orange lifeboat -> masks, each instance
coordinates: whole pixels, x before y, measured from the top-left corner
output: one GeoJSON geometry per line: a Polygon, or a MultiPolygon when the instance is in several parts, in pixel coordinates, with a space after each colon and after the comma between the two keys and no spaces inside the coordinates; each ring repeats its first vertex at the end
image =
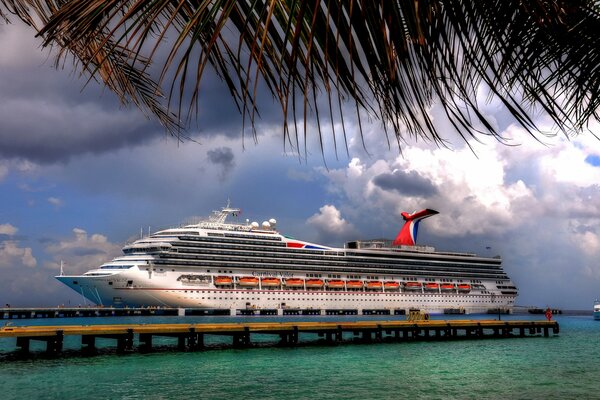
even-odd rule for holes
{"type": "Polygon", "coordinates": [[[293,278],[289,278],[285,280],[285,286],[288,287],[293,288],[304,287],[304,281],[303,279],[293,278]]]}
{"type": "Polygon", "coordinates": [[[445,283],[441,285],[441,290],[444,291],[453,291],[455,288],[455,284],[445,283]]]}
{"type": "Polygon", "coordinates": [[[343,289],[344,287],[344,281],[342,280],[330,280],[327,282],[327,286],[330,288],[335,289],[339,289],[339,288],[343,289]]]}
{"type": "Polygon", "coordinates": [[[259,279],[256,277],[240,277],[239,280],[238,285],[244,287],[257,287],[259,283],[259,279]]]}
{"type": "Polygon", "coordinates": [[[351,281],[347,281],[346,286],[349,289],[361,289],[363,286],[363,282],[358,280],[349,280],[351,281]]]}
{"type": "Polygon", "coordinates": [[[368,281],[366,285],[366,288],[370,290],[380,290],[382,287],[382,283],[379,281],[368,281]]]}
{"type": "Polygon", "coordinates": [[[430,291],[438,291],[439,287],[439,284],[437,283],[426,283],[425,286],[425,290],[430,291]]]}
{"type": "Polygon", "coordinates": [[[410,281],[404,284],[404,288],[407,290],[414,291],[421,290],[422,286],[422,282],[410,281]]]}
{"type": "Polygon", "coordinates": [[[279,278],[267,277],[261,279],[261,283],[262,287],[275,287],[280,286],[281,282],[279,278]]]}
{"type": "Polygon", "coordinates": [[[387,290],[398,290],[400,286],[401,285],[397,282],[393,281],[387,281],[385,282],[384,283],[384,288],[387,290]]]}
{"type": "Polygon", "coordinates": [[[215,276],[214,283],[215,285],[220,286],[231,285],[233,281],[232,277],[226,276],[217,276],[216,278],[215,276]]]}
{"type": "Polygon", "coordinates": [[[458,290],[461,292],[470,292],[471,290],[471,285],[469,284],[458,284],[458,290]]]}
{"type": "Polygon", "coordinates": [[[319,288],[324,286],[324,281],[320,279],[310,279],[306,280],[306,287],[309,288],[319,288]]]}

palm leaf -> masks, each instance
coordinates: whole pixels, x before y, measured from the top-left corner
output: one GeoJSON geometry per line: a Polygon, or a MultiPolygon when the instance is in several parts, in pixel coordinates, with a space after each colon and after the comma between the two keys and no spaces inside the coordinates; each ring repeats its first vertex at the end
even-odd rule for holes
{"type": "Polygon", "coordinates": [[[475,93],[484,84],[526,130],[535,135],[539,133],[533,117],[540,109],[547,113],[563,133],[581,132],[591,119],[598,119],[600,75],[600,48],[596,44],[600,31],[599,3],[587,0],[379,0],[287,0],[193,0],[0,0],[0,13],[7,19],[13,14],[36,29],[46,45],[60,46],[59,58],[74,55],[81,69],[102,81],[125,102],[132,102],[154,115],[171,131],[177,131],[179,118],[188,121],[197,110],[198,97],[205,69],[209,64],[224,81],[245,120],[254,128],[259,109],[258,83],[262,82],[281,106],[285,142],[299,148],[301,135],[306,144],[308,112],[314,111],[320,138],[323,118],[344,120],[344,101],[354,102],[359,128],[364,115],[381,120],[386,132],[393,132],[399,146],[409,137],[432,140],[443,145],[445,137],[428,114],[433,103],[440,103],[453,127],[466,139],[481,134],[500,136],[493,124],[481,111],[475,93]],[[161,71],[154,84],[147,72],[153,61],[161,71]],[[324,91],[329,112],[321,113],[319,99],[324,91]],[[160,87],[168,88],[166,103],[161,100],[160,87]],[[159,58],[160,48],[165,46],[167,57],[159,58]],[[189,108],[183,108],[189,88],[189,108]],[[299,115],[304,127],[297,131],[299,115]]]}

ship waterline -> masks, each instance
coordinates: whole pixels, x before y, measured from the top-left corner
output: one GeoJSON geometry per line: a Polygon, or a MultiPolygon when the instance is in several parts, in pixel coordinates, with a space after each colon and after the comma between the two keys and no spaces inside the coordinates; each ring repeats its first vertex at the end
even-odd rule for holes
{"type": "MultiPolygon", "coordinates": [[[[333,248],[290,238],[280,234],[273,219],[262,223],[231,224],[224,221],[231,214],[237,214],[239,210],[228,206],[201,223],[156,232],[123,248],[124,255],[78,276],[61,275],[56,278],[96,304],[118,306],[159,306],[219,309],[349,309],[353,310],[378,309],[410,310],[415,308],[432,313],[459,308],[470,314],[499,309],[511,311],[518,291],[503,269],[499,257],[482,257],[468,253],[439,252],[430,247],[414,246],[418,221],[411,220],[409,214],[402,214],[407,222],[394,242],[385,240],[356,241],[347,243],[344,248],[333,248]],[[398,242],[402,235],[412,242],[408,245],[398,242]],[[405,229],[415,229],[415,234],[407,233],[405,229]]],[[[421,219],[427,216],[424,212],[414,213],[421,219]]]]}

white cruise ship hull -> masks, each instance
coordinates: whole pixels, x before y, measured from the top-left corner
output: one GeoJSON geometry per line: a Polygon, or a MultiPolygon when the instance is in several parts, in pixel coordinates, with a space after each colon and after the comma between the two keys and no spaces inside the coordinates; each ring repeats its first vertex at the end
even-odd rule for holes
{"type": "Polygon", "coordinates": [[[515,296],[492,296],[477,291],[467,294],[456,292],[438,292],[406,290],[379,291],[363,290],[358,291],[317,289],[286,289],[282,286],[275,288],[231,288],[217,287],[212,284],[202,285],[186,285],[176,280],[181,273],[169,272],[160,275],[155,273],[150,279],[145,271],[128,270],[107,277],[61,276],[56,278],[78,292],[88,300],[96,304],[129,307],[172,307],[218,309],[242,310],[247,309],[287,309],[354,310],[404,310],[407,314],[410,309],[417,309],[431,313],[442,313],[447,309],[458,310],[467,313],[484,313],[494,309],[500,309],[510,313],[514,305],[515,296]],[[126,284],[133,281],[131,285],[126,284]]]}

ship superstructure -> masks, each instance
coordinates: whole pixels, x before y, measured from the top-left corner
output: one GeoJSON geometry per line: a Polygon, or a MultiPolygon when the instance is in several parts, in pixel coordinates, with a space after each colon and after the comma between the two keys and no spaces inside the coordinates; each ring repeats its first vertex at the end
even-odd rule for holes
{"type": "MultiPolygon", "coordinates": [[[[344,248],[334,248],[287,237],[277,232],[277,222],[273,219],[261,223],[226,223],[227,216],[240,214],[240,210],[229,205],[206,220],[177,228],[162,230],[124,246],[122,256],[78,276],[62,275],[55,277],[96,304],[119,306],[159,306],[238,310],[253,309],[385,310],[404,311],[416,308],[426,312],[437,313],[450,309],[473,313],[500,309],[511,311],[518,290],[503,269],[500,257],[481,257],[471,253],[439,252],[431,247],[402,244],[398,237],[394,242],[384,239],[347,242],[344,248]]],[[[438,212],[431,210],[410,214],[422,218],[438,212]]],[[[413,243],[416,239],[416,226],[409,236],[413,243]]],[[[415,222],[405,216],[406,224],[415,222]]]]}

